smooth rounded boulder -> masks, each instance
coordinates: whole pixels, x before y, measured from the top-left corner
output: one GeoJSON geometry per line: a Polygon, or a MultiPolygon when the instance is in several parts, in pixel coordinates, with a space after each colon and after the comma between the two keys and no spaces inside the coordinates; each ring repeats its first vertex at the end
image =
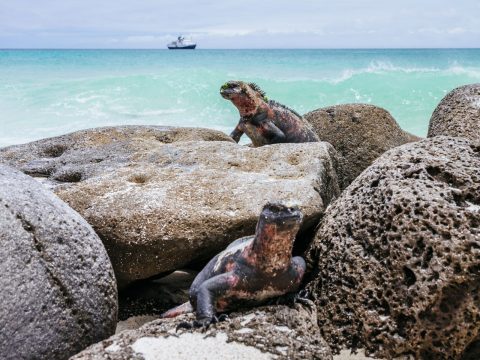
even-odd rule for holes
{"type": "Polygon", "coordinates": [[[342,176],[339,175],[342,188],[347,186],[378,157],[388,150],[406,143],[417,141],[421,139],[402,130],[396,121],[389,112],[377,106],[366,104],[344,104],[322,108],[308,113],[303,116],[312,124],[321,141],[325,141],[331,143],[340,155],[342,176]]]}
{"type": "Polygon", "coordinates": [[[156,320],[146,324],[139,329],[124,331],[98,344],[92,346],[72,358],[72,360],[83,360],[106,359],[111,360],[144,359],[175,359],[179,360],[200,359],[237,359],[241,360],[258,359],[303,359],[332,360],[332,354],[329,347],[323,339],[317,324],[315,306],[309,308],[298,304],[293,308],[284,305],[274,306],[268,306],[242,312],[232,313],[227,321],[211,325],[208,329],[176,330],[179,323],[183,321],[191,321],[194,316],[188,315],[173,319],[156,320]]]}
{"type": "Polygon", "coordinates": [[[85,220],[56,196],[32,178],[6,166],[0,165],[0,238],[2,242],[0,250],[0,325],[0,359],[66,359],[88,346],[104,339],[113,334],[116,326],[118,305],[116,283],[112,267],[102,242],[85,220]]]}
{"type": "MultiPolygon", "coordinates": [[[[231,141],[187,141],[182,137],[166,142],[157,140],[171,133],[185,133],[186,128],[157,129],[153,139],[150,131],[146,134],[124,134],[120,142],[109,134],[94,143],[78,140],[78,135],[71,134],[61,137],[62,143],[68,143],[69,135],[75,144],[56,157],[44,158],[45,143],[52,148],[60,139],[46,139],[38,143],[6,148],[0,154],[0,161],[6,161],[31,174],[40,174],[35,169],[50,169],[37,177],[53,188],[56,194],[82,215],[93,227],[104,243],[111,259],[119,286],[123,287],[135,281],[170,272],[194,263],[206,262],[236,239],[253,234],[262,207],[269,201],[282,201],[299,206],[304,216],[300,236],[313,229],[331,200],[340,194],[336,172],[338,157],[332,146],[326,143],[277,144],[256,148],[241,146],[231,141]],[[31,155],[34,146],[37,155],[31,155]]],[[[93,129],[82,134],[88,138],[98,139],[98,129],[93,129]]]]}
{"type": "Polygon", "coordinates": [[[428,133],[428,137],[440,136],[441,135],[445,136],[464,137],[473,140],[480,140],[480,83],[476,83],[459,87],[449,92],[441,101],[436,108],[431,116],[428,133]]]}
{"type": "Polygon", "coordinates": [[[403,355],[412,355],[416,358],[448,359],[459,358],[480,333],[480,144],[460,138],[436,137],[390,150],[377,160],[355,180],[329,208],[320,225],[307,259],[314,278],[307,287],[314,296],[317,305],[319,322],[326,340],[333,347],[363,347],[378,357],[393,358],[403,355]]]}

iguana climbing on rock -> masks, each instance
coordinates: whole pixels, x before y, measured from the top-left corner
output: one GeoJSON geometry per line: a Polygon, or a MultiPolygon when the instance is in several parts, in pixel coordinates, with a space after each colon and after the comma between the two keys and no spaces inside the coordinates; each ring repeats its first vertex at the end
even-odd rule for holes
{"type": "Polygon", "coordinates": [[[253,146],[257,147],[269,144],[280,143],[288,143],[317,142],[319,139],[312,127],[303,117],[293,110],[285,106],[267,98],[264,93],[256,84],[239,81],[230,81],[221,86],[220,93],[222,97],[231,101],[238,108],[240,115],[240,120],[236,127],[230,136],[238,143],[244,133],[251,139],[253,146]]]}
{"type": "Polygon", "coordinates": [[[305,261],[300,257],[292,257],[293,242],[300,226],[303,216],[297,207],[291,207],[278,203],[267,203],[261,213],[256,228],[255,235],[238,239],[229,245],[225,250],[214,257],[197,276],[190,287],[190,302],[179,306],[164,313],[162,317],[173,317],[196,309],[196,320],[192,325],[197,327],[206,326],[216,321],[216,313],[249,305],[258,305],[273,297],[297,291],[299,287],[306,269],[305,261]]]}

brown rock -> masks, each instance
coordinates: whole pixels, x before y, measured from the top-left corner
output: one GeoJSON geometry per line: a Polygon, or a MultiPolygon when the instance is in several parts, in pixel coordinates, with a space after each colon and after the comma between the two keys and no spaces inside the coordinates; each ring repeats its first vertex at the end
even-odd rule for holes
{"type": "Polygon", "coordinates": [[[331,143],[341,156],[341,165],[343,176],[339,179],[341,187],[345,188],[349,184],[378,157],[389,149],[411,142],[420,140],[420,138],[403,131],[388,111],[372,105],[362,104],[344,104],[318,109],[303,115],[313,126],[321,141],[325,141],[331,143]]]}
{"type": "Polygon", "coordinates": [[[151,322],[136,330],[125,331],[97,344],[74,356],[71,360],[92,360],[96,359],[123,360],[147,357],[161,359],[165,358],[176,359],[265,359],[332,359],[332,355],[328,346],[322,338],[317,324],[315,310],[296,305],[294,309],[286,306],[276,306],[264,307],[240,313],[232,313],[229,320],[213,325],[205,332],[200,329],[174,332],[179,322],[193,320],[193,316],[185,316],[175,319],[164,319],[151,322]]]}
{"type": "Polygon", "coordinates": [[[307,286],[314,295],[318,310],[318,317],[326,340],[338,349],[341,345],[366,347],[367,351],[381,357],[391,358],[411,353],[416,358],[458,358],[480,332],[480,145],[461,138],[436,137],[411,144],[404,145],[386,153],[356,179],[329,208],[321,223],[309,255],[308,264],[315,271],[314,279],[307,286]]]}
{"type": "Polygon", "coordinates": [[[54,187],[57,194],[84,217],[101,237],[112,261],[119,286],[123,286],[133,281],[178,269],[194,261],[205,261],[222,250],[234,239],[253,234],[259,213],[266,202],[276,200],[296,203],[305,215],[303,227],[304,232],[315,226],[330,200],[339,194],[335,169],[337,156],[332,146],[326,143],[280,144],[258,148],[251,148],[224,141],[181,141],[166,144],[155,139],[159,136],[148,130],[147,135],[123,135],[120,141],[109,132],[100,135],[101,141],[95,141],[91,149],[91,138],[96,138],[98,130],[84,133],[88,140],[69,141],[67,134],[60,142],[77,144],[53,158],[34,159],[48,148],[56,148],[55,139],[45,140],[40,144],[31,144],[3,149],[2,158],[32,174],[44,174],[43,181],[54,187]]]}
{"type": "Polygon", "coordinates": [[[473,140],[480,140],[480,83],[458,87],[448,93],[441,101],[433,113],[429,125],[428,137],[432,137],[442,135],[446,136],[463,137],[473,140]]]}

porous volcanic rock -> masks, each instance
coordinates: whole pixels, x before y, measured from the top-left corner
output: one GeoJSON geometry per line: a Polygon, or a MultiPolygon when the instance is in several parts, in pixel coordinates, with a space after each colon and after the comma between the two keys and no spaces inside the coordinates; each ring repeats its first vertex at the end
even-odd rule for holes
{"type": "Polygon", "coordinates": [[[378,157],[388,150],[406,143],[418,141],[420,138],[403,131],[388,111],[376,106],[365,104],[344,104],[318,109],[303,115],[313,126],[321,141],[325,141],[331,143],[341,156],[341,163],[342,175],[339,179],[343,189],[349,184],[378,157]]]}
{"type": "Polygon", "coordinates": [[[314,271],[313,280],[306,286],[314,295],[318,310],[318,317],[326,340],[333,346],[366,347],[367,351],[381,357],[392,358],[404,354],[412,354],[417,358],[430,359],[457,358],[479,334],[480,326],[480,145],[461,138],[437,137],[392,149],[377,160],[353,182],[329,208],[320,225],[308,257],[308,265],[314,271]]]}
{"type": "MultiPolygon", "coordinates": [[[[137,279],[144,279],[181,268],[193,261],[205,261],[224,249],[231,241],[254,233],[257,219],[264,204],[269,201],[285,201],[297,204],[304,213],[303,232],[315,226],[330,200],[339,195],[336,173],[337,153],[328,143],[280,144],[258,148],[252,148],[225,141],[180,141],[167,143],[141,136],[129,136],[120,141],[112,139],[111,130],[105,134],[95,129],[83,135],[96,139],[99,132],[101,141],[95,140],[92,149],[89,140],[78,140],[76,147],[70,148],[55,158],[37,159],[29,157],[33,144],[7,148],[0,157],[33,175],[48,162],[48,169],[40,179],[54,187],[55,192],[90,223],[103,240],[113,264],[118,284],[122,287],[137,279]]],[[[52,146],[56,144],[53,139],[42,141],[52,146]]],[[[68,143],[68,135],[62,140],[68,143]]],[[[37,144],[40,149],[45,145],[37,144]]]]}
{"type": "Polygon", "coordinates": [[[11,168],[0,165],[0,237],[1,241],[0,256],[0,359],[65,359],[92,344],[111,336],[115,331],[118,307],[116,285],[112,267],[102,242],[83,218],[35,180],[11,168]]]}
{"type": "Polygon", "coordinates": [[[441,101],[433,113],[429,123],[428,137],[432,137],[442,135],[446,136],[463,137],[473,140],[480,140],[480,83],[462,86],[457,88],[448,93],[441,101]]]}
{"type": "Polygon", "coordinates": [[[201,329],[183,330],[175,332],[176,326],[182,321],[190,321],[194,319],[192,315],[171,319],[156,320],[147,324],[136,330],[130,330],[122,332],[89,348],[73,357],[72,360],[92,360],[96,359],[119,360],[151,358],[160,359],[168,358],[173,359],[277,359],[333,359],[330,349],[322,337],[317,324],[315,310],[297,304],[294,309],[283,305],[279,306],[262,307],[254,310],[231,314],[229,320],[210,326],[205,333],[201,329]]]}

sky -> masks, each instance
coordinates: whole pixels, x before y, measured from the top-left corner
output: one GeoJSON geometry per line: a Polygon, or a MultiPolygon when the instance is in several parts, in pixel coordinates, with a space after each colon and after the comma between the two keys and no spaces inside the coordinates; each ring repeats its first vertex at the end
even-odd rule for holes
{"type": "Polygon", "coordinates": [[[173,40],[180,34],[190,36],[198,44],[198,48],[421,48],[480,47],[480,0],[327,0],[225,0],[221,1],[203,0],[0,0],[0,48],[165,48],[166,43],[173,40]]]}

